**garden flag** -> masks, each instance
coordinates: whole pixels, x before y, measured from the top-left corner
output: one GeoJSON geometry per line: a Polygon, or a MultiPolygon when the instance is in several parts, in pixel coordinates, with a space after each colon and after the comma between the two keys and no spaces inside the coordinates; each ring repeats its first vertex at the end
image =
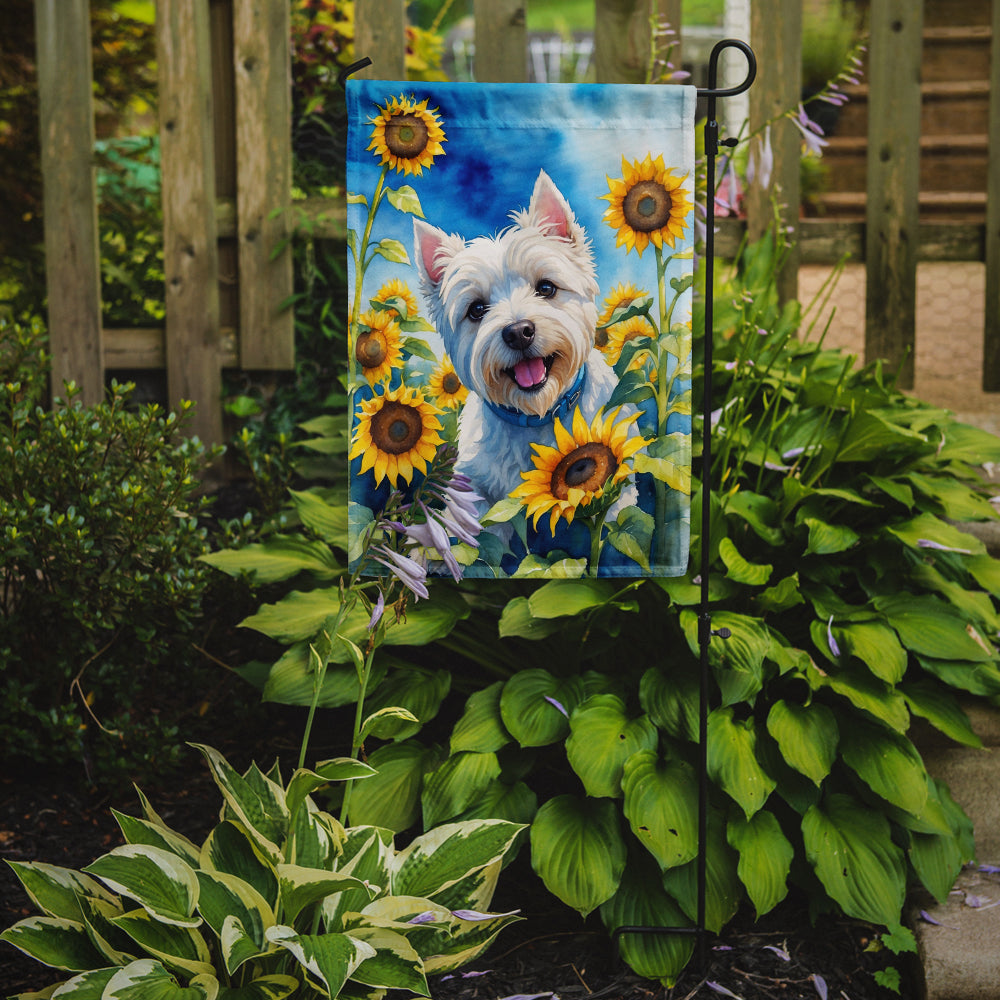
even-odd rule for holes
{"type": "MultiPolygon", "coordinates": [[[[689,531],[695,92],[694,87],[549,84],[457,84],[348,80],[348,242],[350,425],[350,525],[356,539],[400,493],[417,504],[441,501],[420,497],[421,484],[435,463],[449,463],[475,495],[482,531],[449,533],[447,562],[472,576],[671,576],[686,573],[689,531]]],[[[439,545],[406,553],[429,559],[428,572],[445,571],[439,545]]]]}

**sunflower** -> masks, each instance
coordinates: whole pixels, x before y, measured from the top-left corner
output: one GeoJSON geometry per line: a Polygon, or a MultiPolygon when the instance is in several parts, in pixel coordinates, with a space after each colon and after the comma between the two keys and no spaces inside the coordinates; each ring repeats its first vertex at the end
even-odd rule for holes
{"type": "Polygon", "coordinates": [[[601,219],[612,228],[618,230],[616,246],[625,245],[627,251],[635,249],[640,257],[651,241],[658,250],[665,244],[674,249],[676,238],[681,237],[687,224],[684,220],[693,208],[682,185],[687,178],[675,176],[671,169],[664,167],[662,154],[653,160],[648,153],[643,160],[630,163],[623,157],[622,162],[623,178],[617,179],[607,178],[610,193],[601,197],[611,203],[601,219]]]}
{"type": "Polygon", "coordinates": [[[615,423],[622,407],[618,407],[609,414],[598,413],[589,427],[579,408],[574,411],[571,434],[556,417],[554,425],[557,448],[534,443],[533,470],[520,473],[524,482],[510,493],[510,497],[521,500],[536,529],[541,515],[550,511],[550,530],[553,534],[560,516],[571,524],[577,511],[600,499],[606,491],[625,480],[631,471],[626,461],[647,443],[640,435],[629,436],[630,427],[638,418],[638,412],[615,423]]]}
{"type": "Polygon", "coordinates": [[[449,358],[445,355],[440,363],[429,376],[428,389],[439,406],[450,409],[456,409],[465,402],[468,395],[468,390],[460,380],[449,358]]]}
{"type": "Polygon", "coordinates": [[[354,353],[364,375],[370,385],[374,385],[390,376],[393,368],[402,366],[401,333],[397,320],[392,312],[373,310],[360,315],[358,323],[359,331],[355,342],[354,353]]]}
{"type": "Polygon", "coordinates": [[[373,305],[378,304],[384,307],[380,310],[396,315],[399,319],[406,320],[411,319],[417,314],[418,304],[415,296],[401,279],[394,278],[382,286],[371,301],[373,305]]]}
{"type": "Polygon", "coordinates": [[[426,473],[428,464],[443,440],[437,432],[442,427],[436,416],[441,411],[426,400],[418,389],[402,385],[395,389],[386,389],[380,394],[361,402],[349,460],[363,456],[359,475],[374,469],[376,488],[386,477],[394,489],[401,477],[408,486],[412,480],[414,470],[426,473]]]}
{"type": "Polygon", "coordinates": [[[407,175],[412,174],[421,175],[424,167],[430,167],[435,156],[445,154],[441,143],[447,140],[436,113],[427,109],[428,100],[418,103],[412,98],[401,97],[391,98],[384,107],[379,106],[379,114],[368,120],[374,125],[368,150],[374,150],[375,155],[380,157],[380,163],[407,175]]]}
{"type": "Polygon", "coordinates": [[[609,365],[617,364],[621,356],[622,350],[628,341],[641,337],[656,337],[656,329],[645,315],[635,315],[607,328],[605,332],[606,336],[606,342],[600,349],[609,365]]]}

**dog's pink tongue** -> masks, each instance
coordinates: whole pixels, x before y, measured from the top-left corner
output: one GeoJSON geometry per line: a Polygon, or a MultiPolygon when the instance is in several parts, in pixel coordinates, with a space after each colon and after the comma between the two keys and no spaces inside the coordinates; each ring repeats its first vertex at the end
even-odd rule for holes
{"type": "Polygon", "coordinates": [[[544,381],[546,375],[544,359],[540,357],[534,357],[519,361],[514,367],[514,373],[516,381],[521,388],[527,389],[539,384],[544,381]]]}

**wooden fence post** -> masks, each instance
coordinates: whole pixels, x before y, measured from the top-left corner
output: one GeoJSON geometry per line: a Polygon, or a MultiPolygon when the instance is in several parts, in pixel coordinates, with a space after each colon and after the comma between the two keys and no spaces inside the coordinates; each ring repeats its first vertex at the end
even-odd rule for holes
{"type": "Polygon", "coordinates": [[[355,73],[358,77],[387,80],[406,80],[405,55],[405,33],[406,23],[405,0],[361,0],[355,4],[355,58],[360,59],[366,56],[372,60],[372,65],[355,73]]]}
{"type": "Polygon", "coordinates": [[[282,305],[294,291],[289,216],[292,166],[291,137],[290,8],[287,0],[242,0],[233,5],[233,26],[236,97],[237,226],[240,300],[239,341],[240,363],[244,369],[294,369],[294,315],[290,308],[282,305]],[[285,247],[275,255],[275,248],[284,241],[285,247]]]}
{"type": "Polygon", "coordinates": [[[185,398],[198,404],[190,430],[204,441],[219,444],[223,438],[220,382],[218,260],[208,0],[158,0],[156,26],[159,83],[162,195],[164,223],[164,266],[166,282],[166,349],[168,398],[172,405],[185,398]]]}
{"type": "Polygon", "coordinates": [[[527,78],[527,44],[524,0],[474,0],[474,28],[475,50],[474,73],[477,82],[524,82],[527,78]]]}
{"type": "Polygon", "coordinates": [[[101,327],[100,275],[96,185],[94,161],[93,85],[89,0],[35,0],[42,167],[44,183],[44,221],[48,308],[49,346],[52,357],[51,386],[53,395],[63,395],[63,381],[75,381],[80,388],[80,400],[88,406],[100,402],[105,392],[101,327]]]}
{"type": "Polygon", "coordinates": [[[985,315],[983,365],[983,390],[990,392],[1000,391],[1000,0],[993,0],[992,13],[991,69],[990,92],[986,230],[985,249],[986,272],[985,315]]]}
{"type": "Polygon", "coordinates": [[[650,68],[650,54],[652,49],[651,20],[671,19],[672,26],[680,33],[679,4],[674,0],[595,0],[595,43],[594,58],[597,83],[646,83],[650,68]]]}
{"type": "MultiPolygon", "coordinates": [[[[770,120],[797,106],[801,99],[801,62],[802,6],[799,0],[759,0],[751,5],[751,39],[759,69],[755,84],[749,91],[750,128],[751,134],[770,120]]],[[[791,246],[777,280],[779,298],[784,302],[796,298],[798,293],[798,271],[800,262],[799,231],[801,133],[791,121],[781,117],[771,127],[771,139],[774,156],[774,168],[767,189],[755,181],[747,195],[748,234],[751,240],[761,238],[774,219],[773,202],[779,203],[779,225],[794,229],[791,246]]]]}
{"type": "Polygon", "coordinates": [[[868,149],[867,157],[866,306],[865,357],[867,362],[881,358],[900,370],[899,387],[913,387],[916,308],[916,268],[918,247],[922,29],[924,0],[871,0],[870,19],[868,149]]]}

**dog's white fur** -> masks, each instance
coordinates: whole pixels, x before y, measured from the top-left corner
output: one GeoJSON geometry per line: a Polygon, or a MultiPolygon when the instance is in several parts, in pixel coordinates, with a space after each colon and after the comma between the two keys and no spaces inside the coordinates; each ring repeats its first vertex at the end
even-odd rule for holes
{"type": "MultiPolygon", "coordinates": [[[[584,388],[578,405],[589,423],[611,396],[618,379],[595,346],[598,288],[592,251],[584,228],[578,223],[565,198],[545,172],[540,171],[527,209],[510,213],[514,225],[493,237],[480,236],[469,241],[414,219],[415,254],[423,294],[429,306],[430,315],[458,375],[470,392],[461,418],[457,468],[471,479],[474,489],[492,505],[522,482],[519,472],[531,470],[531,443],[556,445],[552,421],[536,426],[521,426],[500,419],[482,400],[538,417],[544,416],[573,386],[581,367],[587,367],[584,388]],[[527,373],[513,377],[518,362],[527,373]]],[[[571,414],[561,420],[568,429],[571,414]]]]}

